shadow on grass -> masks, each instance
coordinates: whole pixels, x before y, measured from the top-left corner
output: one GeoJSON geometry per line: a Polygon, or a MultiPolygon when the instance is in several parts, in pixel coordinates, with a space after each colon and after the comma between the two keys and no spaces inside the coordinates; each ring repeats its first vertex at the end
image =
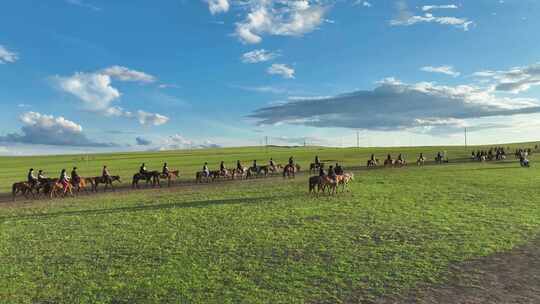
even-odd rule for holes
{"type": "Polygon", "coordinates": [[[104,215],[137,212],[143,212],[169,209],[184,208],[201,208],[224,205],[247,204],[252,204],[271,203],[277,199],[289,199],[298,196],[296,195],[285,195],[283,196],[270,196],[266,197],[244,198],[222,199],[198,201],[181,202],[173,203],[164,203],[148,205],[101,209],[80,210],[72,211],[66,211],[50,213],[0,217],[0,224],[11,220],[20,221],[18,220],[48,219],[64,216],[104,215]]]}

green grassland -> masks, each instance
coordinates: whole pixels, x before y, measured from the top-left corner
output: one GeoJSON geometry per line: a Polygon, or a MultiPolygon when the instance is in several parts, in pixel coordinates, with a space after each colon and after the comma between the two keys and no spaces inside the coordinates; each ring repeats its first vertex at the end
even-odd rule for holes
{"type": "MultiPolygon", "coordinates": [[[[515,161],[486,163],[463,162],[449,165],[358,171],[349,191],[334,197],[307,195],[307,175],[286,181],[280,178],[169,189],[141,191],[11,205],[0,207],[0,303],[360,303],[388,294],[399,294],[420,284],[444,282],[450,265],[512,248],[535,237],[540,230],[540,169],[535,166],[533,157],[533,167],[524,170],[515,161]]],[[[26,167],[31,166],[53,172],[62,167],[79,166],[83,174],[98,175],[100,166],[105,163],[122,175],[131,176],[142,160],[156,170],[164,160],[191,176],[205,160],[216,167],[221,159],[231,164],[237,160],[267,159],[271,156],[283,163],[292,154],[305,166],[317,154],[324,160],[338,160],[349,166],[364,164],[372,149],[284,148],[244,148],[173,152],[95,155],[87,162],[76,156],[1,158],[0,183],[5,190],[14,178],[24,179],[26,167]]],[[[450,159],[467,158],[470,153],[459,147],[373,149],[382,160],[387,152],[406,154],[410,162],[421,151],[432,159],[437,150],[447,150],[450,159]]]]}

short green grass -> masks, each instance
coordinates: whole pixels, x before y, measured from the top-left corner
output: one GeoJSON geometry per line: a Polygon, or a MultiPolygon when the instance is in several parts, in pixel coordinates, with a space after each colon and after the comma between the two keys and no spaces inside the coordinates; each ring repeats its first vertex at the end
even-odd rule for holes
{"type": "MultiPolygon", "coordinates": [[[[514,162],[484,164],[469,163],[417,168],[359,171],[350,192],[335,197],[307,195],[306,176],[289,181],[274,179],[169,190],[144,191],[68,200],[40,202],[21,207],[0,208],[0,303],[346,303],[366,301],[385,294],[398,294],[421,283],[444,282],[449,264],[510,249],[534,237],[540,231],[540,171],[535,167],[524,169],[514,162]]],[[[364,162],[369,151],[329,149],[317,151],[323,159],[343,159],[349,164],[364,162]]],[[[231,160],[247,155],[234,150],[218,150],[220,154],[198,150],[189,170],[195,170],[202,159],[231,160]]],[[[108,156],[118,167],[133,171],[142,158],[128,154],[108,156]]],[[[306,162],[315,154],[310,150],[275,150],[281,162],[291,153],[306,162]]],[[[157,166],[161,160],[178,154],[144,154],[157,166]]],[[[46,165],[62,164],[67,162],[62,158],[49,158],[46,165]]],[[[264,157],[266,151],[255,151],[248,155],[264,157]]],[[[419,149],[410,149],[409,155],[418,153],[419,149]]],[[[183,156],[174,159],[180,164],[183,156]]]]}

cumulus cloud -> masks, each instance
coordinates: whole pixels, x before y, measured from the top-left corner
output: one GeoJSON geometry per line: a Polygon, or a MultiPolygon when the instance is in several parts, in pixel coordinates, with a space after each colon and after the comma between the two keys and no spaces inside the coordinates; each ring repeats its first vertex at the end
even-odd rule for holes
{"type": "Polygon", "coordinates": [[[434,73],[438,73],[448,75],[453,77],[457,77],[461,75],[460,73],[454,70],[454,67],[447,65],[443,65],[445,66],[436,66],[438,67],[430,66],[426,66],[421,68],[422,71],[427,72],[434,73]]]}
{"type": "Polygon", "coordinates": [[[152,144],[152,142],[151,141],[146,139],[142,137],[136,137],[136,144],[139,146],[148,146],[152,144]]]}
{"type": "Polygon", "coordinates": [[[239,5],[242,10],[246,12],[244,20],[236,23],[236,27],[235,34],[242,42],[251,44],[260,43],[263,35],[292,36],[301,36],[314,30],[325,21],[324,17],[327,10],[320,0],[302,0],[294,1],[272,0],[252,0],[250,1],[239,1],[239,5]]]}
{"type": "Polygon", "coordinates": [[[212,15],[214,15],[220,13],[224,13],[228,11],[230,6],[229,1],[227,0],[205,0],[205,2],[207,2],[210,11],[212,15]]]}
{"type": "Polygon", "coordinates": [[[528,66],[519,67],[515,67],[508,70],[496,71],[481,71],[473,74],[473,76],[482,78],[493,83],[494,87],[498,91],[510,92],[515,94],[529,90],[531,87],[540,85],[540,63],[536,63],[528,66]]]}
{"type": "Polygon", "coordinates": [[[538,100],[529,98],[516,98],[500,97],[494,94],[492,90],[470,85],[446,86],[425,82],[413,84],[406,84],[392,78],[379,82],[376,88],[371,90],[358,91],[333,97],[305,98],[290,101],[286,103],[260,108],[249,116],[256,119],[259,124],[266,125],[280,124],[284,123],[320,127],[335,127],[359,129],[384,130],[390,130],[411,129],[425,127],[436,127],[443,128],[458,127],[467,119],[540,112],[540,106],[538,100]]]}
{"type": "Polygon", "coordinates": [[[441,7],[433,6],[427,6],[428,9],[424,11],[426,13],[423,15],[415,15],[409,10],[406,1],[398,1],[397,4],[398,16],[394,19],[389,22],[393,26],[409,26],[414,25],[420,23],[434,23],[442,25],[448,25],[452,26],[468,31],[469,29],[474,23],[466,18],[461,18],[449,16],[438,17],[428,12],[441,7]]]}
{"type": "Polygon", "coordinates": [[[0,46],[0,64],[12,63],[16,62],[19,58],[18,59],[18,54],[12,51],[8,50],[5,46],[1,45],[0,46]]]}
{"type": "Polygon", "coordinates": [[[255,50],[248,52],[244,53],[242,56],[242,62],[245,63],[249,63],[253,64],[254,63],[265,62],[273,59],[279,56],[279,54],[274,52],[268,51],[264,49],[257,49],[259,50],[255,50]]]}
{"type": "Polygon", "coordinates": [[[279,75],[287,79],[292,79],[294,78],[295,70],[285,64],[273,64],[267,69],[267,73],[271,75],[279,75]]]}
{"type": "Polygon", "coordinates": [[[58,76],[54,78],[55,82],[61,90],[74,96],[82,103],[85,110],[111,117],[123,117],[136,119],[140,124],[157,126],[168,122],[169,118],[160,114],[154,113],[150,113],[140,110],[135,113],[130,112],[115,104],[121,96],[120,91],[111,85],[113,80],[128,82],[150,83],[156,81],[155,77],[140,71],[133,70],[120,66],[114,66],[95,72],[88,73],[78,72],[68,77],[58,76]]]}
{"type": "Polygon", "coordinates": [[[35,112],[26,112],[19,117],[23,125],[20,133],[11,133],[5,136],[0,136],[0,142],[50,145],[67,146],[96,147],[109,147],[113,144],[100,143],[94,142],[87,138],[83,131],[82,126],[72,121],[68,120],[63,117],[56,117],[35,112]]]}

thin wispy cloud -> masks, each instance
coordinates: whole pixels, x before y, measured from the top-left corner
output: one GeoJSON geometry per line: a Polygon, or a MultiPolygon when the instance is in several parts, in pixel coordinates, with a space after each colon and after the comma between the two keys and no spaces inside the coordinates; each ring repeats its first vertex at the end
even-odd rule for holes
{"type": "Polygon", "coordinates": [[[453,77],[457,77],[461,75],[460,72],[455,71],[453,66],[445,65],[441,66],[425,66],[421,68],[421,71],[432,73],[436,73],[448,75],[453,77]]]}
{"type": "Polygon", "coordinates": [[[515,93],[515,94],[527,91],[531,88],[536,86],[540,86],[540,63],[536,63],[528,66],[519,67],[515,67],[508,70],[492,71],[481,71],[473,74],[473,76],[481,78],[492,84],[495,90],[499,91],[515,93]]]}
{"type": "Polygon", "coordinates": [[[442,25],[446,25],[451,26],[462,29],[464,31],[468,31],[473,24],[475,23],[466,18],[455,17],[451,16],[436,16],[429,12],[437,7],[435,6],[427,6],[427,10],[424,15],[415,15],[408,7],[407,2],[402,0],[397,2],[396,6],[398,11],[397,17],[390,21],[390,25],[395,26],[410,26],[423,23],[432,23],[442,25]]]}
{"type": "Polygon", "coordinates": [[[274,59],[278,57],[280,53],[270,51],[263,49],[259,49],[251,51],[250,51],[243,54],[241,59],[243,63],[248,63],[252,64],[257,63],[269,61],[274,59]]]}
{"type": "Polygon", "coordinates": [[[428,5],[422,6],[422,11],[426,12],[435,10],[448,9],[458,9],[458,6],[454,4],[450,4],[446,5],[428,5]]]}
{"type": "Polygon", "coordinates": [[[85,1],[81,0],[65,0],[66,3],[84,8],[90,9],[94,11],[100,11],[101,9],[101,8],[94,5],[85,1]]]}
{"type": "Polygon", "coordinates": [[[12,51],[8,50],[5,46],[1,45],[0,46],[0,64],[12,63],[16,62],[19,58],[18,54],[12,51]]]}

